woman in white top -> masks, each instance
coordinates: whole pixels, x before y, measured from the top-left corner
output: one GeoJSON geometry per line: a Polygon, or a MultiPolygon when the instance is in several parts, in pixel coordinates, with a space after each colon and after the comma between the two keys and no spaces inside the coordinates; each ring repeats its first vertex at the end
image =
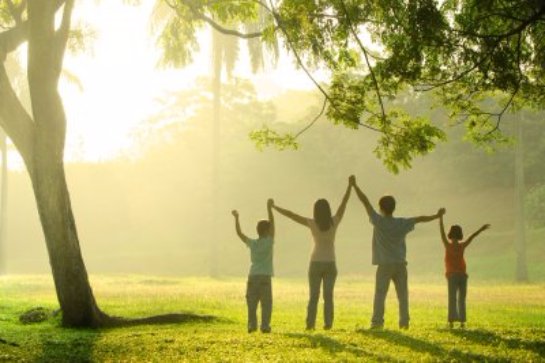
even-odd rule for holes
{"type": "Polygon", "coordinates": [[[307,310],[306,326],[307,330],[313,330],[315,327],[316,316],[321,284],[323,284],[324,314],[324,329],[328,331],[332,327],[334,316],[333,291],[337,273],[335,254],[335,237],[337,228],[341,221],[344,214],[351,190],[351,185],[349,184],[335,215],[332,216],[330,205],[326,199],[318,199],[314,205],[314,216],[312,219],[301,216],[293,212],[277,206],[272,207],[281,214],[310,229],[314,242],[308,274],[309,284],[309,299],[307,310]]]}

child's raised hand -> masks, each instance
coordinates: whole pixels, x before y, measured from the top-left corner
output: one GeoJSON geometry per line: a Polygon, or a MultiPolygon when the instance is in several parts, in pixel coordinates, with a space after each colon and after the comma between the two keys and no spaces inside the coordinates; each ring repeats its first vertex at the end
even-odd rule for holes
{"type": "Polygon", "coordinates": [[[239,214],[237,210],[232,210],[232,215],[236,218],[238,218],[239,214]]]}
{"type": "Polygon", "coordinates": [[[438,211],[438,215],[441,217],[446,213],[446,209],[444,208],[440,208],[438,211]]]}
{"type": "Polygon", "coordinates": [[[350,175],[349,179],[349,183],[352,187],[353,186],[356,184],[356,180],[355,175],[350,175]]]}
{"type": "Polygon", "coordinates": [[[483,231],[490,228],[491,225],[490,224],[486,224],[482,226],[481,229],[483,231]]]}
{"type": "Polygon", "coordinates": [[[267,207],[270,208],[274,207],[274,200],[271,198],[270,197],[267,201],[267,207]]]}

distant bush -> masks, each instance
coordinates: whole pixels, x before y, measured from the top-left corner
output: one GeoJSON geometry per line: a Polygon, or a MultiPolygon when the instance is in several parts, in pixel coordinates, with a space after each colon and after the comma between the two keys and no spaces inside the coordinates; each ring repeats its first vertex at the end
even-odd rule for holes
{"type": "Polygon", "coordinates": [[[527,213],[528,224],[532,227],[545,227],[545,183],[530,190],[527,194],[525,200],[526,209],[527,213]]]}

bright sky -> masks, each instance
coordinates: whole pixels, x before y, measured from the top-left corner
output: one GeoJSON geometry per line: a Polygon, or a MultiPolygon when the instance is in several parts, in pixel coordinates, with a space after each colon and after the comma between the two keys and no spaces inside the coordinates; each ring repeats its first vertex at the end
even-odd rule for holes
{"type": "MultiPolygon", "coordinates": [[[[79,90],[77,86],[66,81],[61,82],[61,89],[68,120],[66,160],[82,159],[96,161],[108,159],[124,153],[131,145],[131,130],[157,112],[159,107],[157,99],[167,91],[189,88],[197,77],[209,74],[211,70],[209,42],[210,34],[209,28],[202,33],[201,52],[195,56],[195,63],[182,70],[168,69],[158,69],[156,65],[160,54],[150,34],[149,21],[153,0],[143,1],[143,5],[138,7],[124,6],[120,0],[78,2],[74,14],[74,25],[82,18],[96,30],[96,37],[90,52],[77,55],[66,54],[64,65],[67,70],[77,76],[82,84],[84,90],[79,90]]],[[[237,76],[253,78],[264,97],[276,94],[287,88],[313,88],[312,84],[302,70],[296,70],[288,56],[281,57],[278,67],[255,76],[249,72],[246,47],[243,43],[240,64],[235,72],[237,76]]]]}

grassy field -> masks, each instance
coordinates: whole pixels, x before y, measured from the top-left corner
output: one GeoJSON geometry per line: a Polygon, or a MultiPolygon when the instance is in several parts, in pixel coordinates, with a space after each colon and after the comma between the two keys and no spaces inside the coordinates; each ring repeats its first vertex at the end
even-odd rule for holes
{"type": "Polygon", "coordinates": [[[468,301],[468,328],[451,330],[446,327],[446,288],[444,282],[410,282],[411,328],[407,331],[397,330],[397,305],[392,287],[388,299],[385,331],[371,331],[367,329],[371,312],[373,281],[341,276],[335,289],[336,317],[334,330],[306,332],[304,326],[307,292],[306,282],[302,280],[273,279],[274,307],[271,334],[247,334],[245,324],[246,316],[244,299],[245,279],[172,278],[137,276],[116,276],[94,277],[92,282],[99,305],[111,315],[134,317],[182,311],[214,315],[219,318],[214,322],[164,325],[149,325],[101,330],[67,329],[59,327],[58,317],[39,323],[23,325],[17,318],[28,309],[39,306],[55,309],[57,305],[51,280],[48,276],[9,276],[0,278],[0,361],[45,361],[49,362],[132,361],[137,362],[220,361],[224,362],[257,361],[466,361],[519,362],[545,361],[545,288],[544,284],[518,285],[470,282],[468,301]]]}

